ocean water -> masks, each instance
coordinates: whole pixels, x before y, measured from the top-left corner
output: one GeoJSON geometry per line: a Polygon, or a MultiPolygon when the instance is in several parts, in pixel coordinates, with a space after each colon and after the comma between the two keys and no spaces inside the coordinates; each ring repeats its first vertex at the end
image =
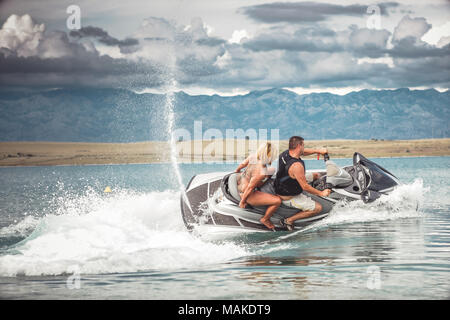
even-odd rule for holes
{"type": "MultiPolygon", "coordinates": [[[[336,206],[327,218],[298,232],[249,233],[218,237],[187,232],[180,213],[180,188],[172,164],[161,164],[0,168],[0,298],[5,299],[395,299],[450,299],[450,157],[372,159],[396,175],[404,183],[393,193],[367,206],[359,201],[336,206]],[[108,185],[113,192],[103,192],[108,185]]],[[[184,185],[194,173],[233,170],[237,164],[180,164],[180,171],[184,185]]],[[[307,168],[323,168],[323,161],[306,160],[307,168]]],[[[338,165],[349,165],[352,159],[336,159],[338,165]]]]}

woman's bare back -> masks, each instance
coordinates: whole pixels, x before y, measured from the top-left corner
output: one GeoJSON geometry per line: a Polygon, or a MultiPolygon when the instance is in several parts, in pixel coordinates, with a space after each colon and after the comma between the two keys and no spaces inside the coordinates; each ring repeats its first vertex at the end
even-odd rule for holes
{"type": "MultiPolygon", "coordinates": [[[[265,168],[262,164],[257,161],[251,161],[257,159],[253,159],[249,158],[249,163],[241,174],[238,180],[238,189],[240,193],[243,193],[246,189],[252,178],[259,175],[263,172],[265,168]]],[[[265,181],[262,181],[258,183],[257,187],[261,186],[265,181]]]]}

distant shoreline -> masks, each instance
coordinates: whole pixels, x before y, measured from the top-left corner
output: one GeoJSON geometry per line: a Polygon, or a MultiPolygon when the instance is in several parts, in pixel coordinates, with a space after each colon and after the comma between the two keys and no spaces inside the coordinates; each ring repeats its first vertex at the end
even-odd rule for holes
{"type": "MultiPolygon", "coordinates": [[[[83,165],[107,165],[161,163],[170,163],[170,146],[168,142],[158,141],[146,141],[148,142],[125,143],[96,143],[74,142],[0,142],[0,167],[23,166],[60,166],[83,165]]],[[[354,152],[359,152],[370,158],[450,156],[450,137],[441,139],[389,140],[306,140],[305,147],[310,148],[318,148],[327,147],[332,158],[351,158],[354,152]]],[[[190,163],[233,162],[243,160],[248,153],[256,149],[258,142],[249,140],[214,140],[210,141],[185,141],[177,142],[178,153],[177,160],[181,163],[190,163]]],[[[279,140],[279,147],[280,151],[287,149],[287,140],[279,140]]],[[[317,156],[309,156],[304,159],[313,159],[317,156]]]]}

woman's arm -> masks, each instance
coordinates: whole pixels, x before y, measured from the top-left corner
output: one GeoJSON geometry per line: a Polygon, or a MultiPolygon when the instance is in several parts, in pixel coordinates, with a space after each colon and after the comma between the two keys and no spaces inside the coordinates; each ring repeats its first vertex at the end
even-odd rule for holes
{"type": "Polygon", "coordinates": [[[238,167],[235,171],[237,173],[241,172],[239,171],[241,170],[246,167],[247,167],[249,163],[249,158],[251,157],[247,157],[238,167]]]}
{"type": "Polygon", "coordinates": [[[264,169],[263,167],[263,172],[266,177],[271,177],[276,171],[277,170],[273,167],[265,167],[264,169]]]}

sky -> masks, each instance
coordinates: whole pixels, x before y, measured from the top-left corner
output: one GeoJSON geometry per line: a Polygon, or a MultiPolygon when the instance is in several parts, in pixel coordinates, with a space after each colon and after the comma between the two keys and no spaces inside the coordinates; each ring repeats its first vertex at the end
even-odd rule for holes
{"type": "Polygon", "coordinates": [[[164,92],[170,90],[182,90],[192,94],[210,94],[231,95],[277,87],[289,89],[298,93],[321,92],[345,93],[363,89],[388,89],[404,87],[421,89],[430,88],[446,90],[450,85],[450,0],[408,1],[308,1],[168,0],[140,1],[44,0],[40,1],[4,0],[0,2],[0,86],[7,88],[49,88],[87,86],[125,88],[140,92],[164,92]]]}

